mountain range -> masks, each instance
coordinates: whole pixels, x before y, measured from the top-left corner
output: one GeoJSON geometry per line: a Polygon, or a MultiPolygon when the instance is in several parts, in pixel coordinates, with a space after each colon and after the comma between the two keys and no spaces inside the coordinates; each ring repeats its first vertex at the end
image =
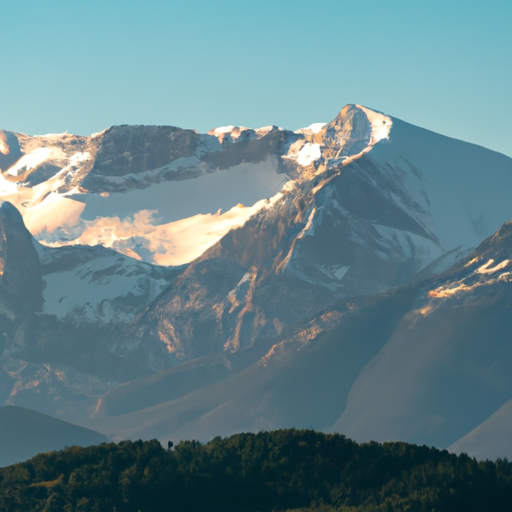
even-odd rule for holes
{"type": "Polygon", "coordinates": [[[255,129],[227,125],[204,134],[169,126],[116,126],[88,137],[66,134],[34,136],[0,130],[0,328],[0,402],[30,408],[101,432],[111,438],[208,439],[237,432],[302,426],[346,434],[358,441],[397,440],[435,445],[484,457],[511,456],[508,422],[512,397],[509,306],[512,204],[508,198],[512,180],[512,158],[426,130],[359,105],[346,105],[330,123],[318,123],[294,132],[274,126],[255,129]]]}

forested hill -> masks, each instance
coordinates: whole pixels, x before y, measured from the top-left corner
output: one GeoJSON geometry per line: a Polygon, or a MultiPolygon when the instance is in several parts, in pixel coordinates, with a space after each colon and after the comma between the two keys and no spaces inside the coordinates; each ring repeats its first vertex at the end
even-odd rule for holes
{"type": "Polygon", "coordinates": [[[164,449],[156,440],[105,444],[84,448],[74,447],[61,451],[38,455],[30,460],[0,470],[0,510],[7,512],[53,511],[76,512],[156,512],[173,511],[264,512],[291,510],[327,512],[382,512],[405,511],[431,512],[512,511],[512,464],[505,460],[479,462],[464,455],[459,456],[432,448],[401,443],[358,444],[340,435],[328,435],[312,431],[291,429],[255,434],[238,434],[224,439],[216,438],[206,444],[193,441],[180,442],[173,450],[164,449]]]}

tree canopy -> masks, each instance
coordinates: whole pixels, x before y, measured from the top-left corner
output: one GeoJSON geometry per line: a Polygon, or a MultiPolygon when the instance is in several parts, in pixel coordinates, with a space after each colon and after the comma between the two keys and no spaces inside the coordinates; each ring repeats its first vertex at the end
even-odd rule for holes
{"type": "Polygon", "coordinates": [[[463,454],[458,456],[444,450],[402,443],[357,443],[338,434],[328,435],[309,430],[290,429],[256,434],[239,434],[223,439],[219,437],[205,444],[195,441],[182,441],[172,449],[164,449],[158,441],[126,441],[83,448],[79,447],[38,455],[26,462],[0,469],[0,510],[7,512],[104,512],[162,512],[166,511],[255,512],[287,511],[302,512],[384,512],[405,511],[431,512],[512,511],[512,464],[505,460],[479,462],[463,454]]]}

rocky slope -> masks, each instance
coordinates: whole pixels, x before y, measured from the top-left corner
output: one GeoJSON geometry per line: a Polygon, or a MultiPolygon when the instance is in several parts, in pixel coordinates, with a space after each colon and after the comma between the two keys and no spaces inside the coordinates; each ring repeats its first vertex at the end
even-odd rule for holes
{"type": "Polygon", "coordinates": [[[322,152],[312,165],[318,167],[312,176],[288,182],[272,205],[261,209],[241,227],[228,233],[187,268],[172,287],[165,292],[134,325],[128,336],[138,345],[151,340],[162,340],[174,362],[225,350],[234,351],[253,345],[263,338],[277,336],[304,318],[321,310],[340,298],[375,293],[422,278],[438,274],[466,255],[512,215],[507,188],[501,185],[512,181],[512,160],[481,148],[432,133],[380,115],[372,121],[391,124],[389,139],[369,140],[357,146],[353,140],[361,132],[368,134],[375,130],[365,110],[345,108],[337,118],[314,135],[315,140],[323,140],[322,152]],[[343,153],[347,145],[360,153],[347,157],[343,153]]]}
{"type": "Polygon", "coordinates": [[[11,203],[1,202],[0,211],[0,396],[1,402],[32,407],[52,414],[91,406],[97,395],[118,384],[149,373],[148,367],[134,358],[126,359],[116,353],[116,346],[125,341],[119,327],[130,322],[146,308],[164,288],[170,285],[178,271],[143,263],[102,247],[77,246],[54,249],[41,246],[25,228],[22,217],[11,203]]]}
{"type": "Polygon", "coordinates": [[[507,357],[498,339],[507,329],[508,294],[506,226],[488,243],[490,252],[504,248],[500,256],[487,254],[483,245],[467,260],[472,250],[511,217],[512,158],[424,130],[358,105],[348,105],[331,121],[293,132],[272,126],[256,129],[228,126],[203,134],[174,127],[113,127],[87,138],[67,134],[36,136],[0,131],[0,257],[2,264],[0,299],[0,400],[89,423],[114,436],[181,436],[190,431],[201,438],[243,430],[297,426],[340,429],[359,440],[393,438],[448,446],[477,427],[510,398],[506,376],[498,384],[479,382],[494,372],[484,365],[507,357]],[[462,390],[442,394],[452,364],[458,387],[482,390],[477,412],[449,405],[462,398],[462,390]],[[454,363],[464,359],[464,339],[479,356],[471,379],[454,363]],[[496,350],[482,356],[483,327],[495,315],[496,350]]]}
{"type": "Polygon", "coordinates": [[[466,451],[481,458],[512,455],[508,421],[512,394],[510,336],[511,327],[512,223],[508,223],[456,267],[443,275],[374,295],[342,300],[287,333],[247,350],[222,356],[211,356],[178,366],[157,376],[140,379],[110,392],[100,399],[95,416],[89,424],[119,437],[204,438],[241,431],[255,431],[295,426],[337,431],[363,441],[403,440],[466,451]]]}

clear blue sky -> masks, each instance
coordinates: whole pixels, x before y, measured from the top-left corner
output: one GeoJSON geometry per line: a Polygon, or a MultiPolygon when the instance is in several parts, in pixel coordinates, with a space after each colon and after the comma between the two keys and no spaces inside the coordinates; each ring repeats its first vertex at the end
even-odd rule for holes
{"type": "Polygon", "coordinates": [[[239,124],[255,127],[272,124],[291,129],[331,120],[346,103],[359,103],[415,124],[512,155],[512,0],[429,0],[178,0],[19,0],[0,3],[0,127],[29,134],[67,131],[86,135],[114,124],[171,124],[204,132],[218,125],[239,124]]]}

